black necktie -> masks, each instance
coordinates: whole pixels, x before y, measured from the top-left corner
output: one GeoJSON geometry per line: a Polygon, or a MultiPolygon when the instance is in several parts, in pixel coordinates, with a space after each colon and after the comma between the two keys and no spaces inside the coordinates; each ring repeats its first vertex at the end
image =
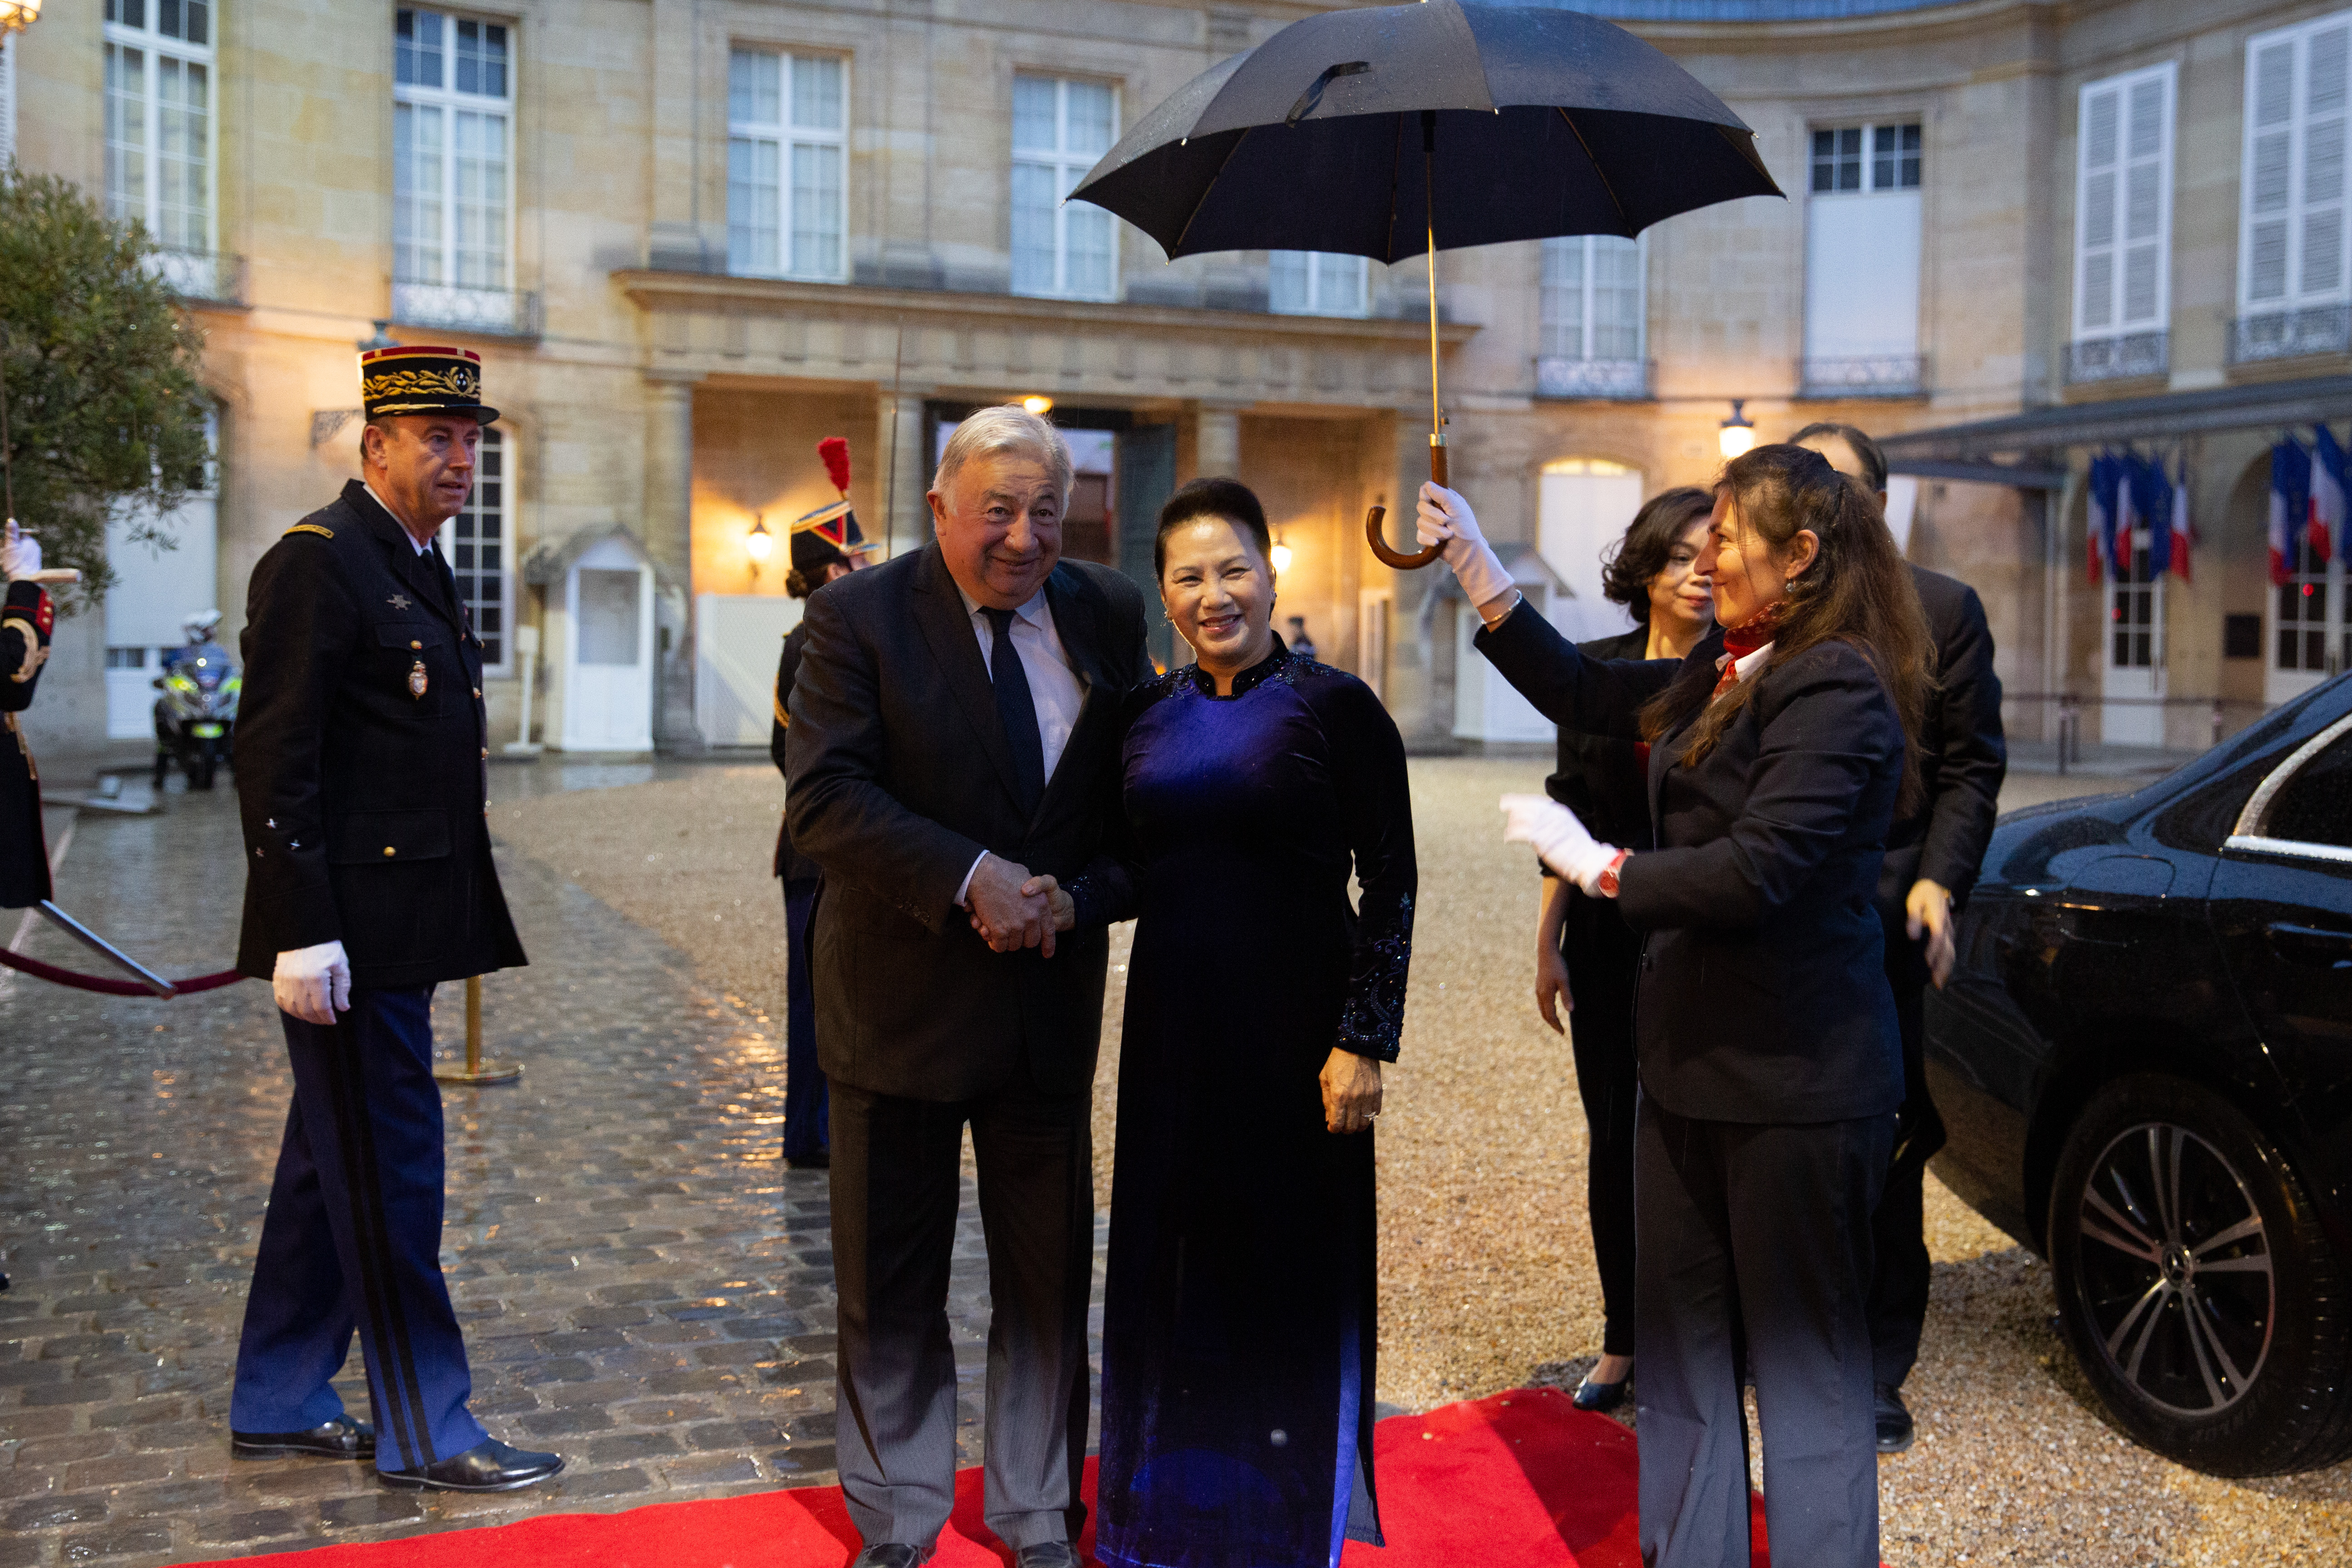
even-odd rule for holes
{"type": "Polygon", "coordinates": [[[1017,803],[1024,816],[1033,814],[1044,792],[1045,775],[1043,744],[1032,693],[1023,663],[1011,637],[1013,610],[982,607],[993,631],[990,668],[999,718],[1010,748],[1021,793],[1017,803]]]}

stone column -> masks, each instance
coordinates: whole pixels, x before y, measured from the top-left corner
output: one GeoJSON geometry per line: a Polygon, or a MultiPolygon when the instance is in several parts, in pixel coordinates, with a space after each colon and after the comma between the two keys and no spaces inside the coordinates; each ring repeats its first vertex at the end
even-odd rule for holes
{"type": "MultiPolygon", "coordinates": [[[[860,521],[866,537],[898,554],[919,549],[930,539],[929,515],[924,500],[932,472],[931,454],[924,449],[926,390],[908,390],[901,385],[895,395],[888,386],[877,386],[874,470],[877,476],[873,521],[860,521]],[[893,413],[896,416],[894,483],[893,413]]],[[[888,557],[879,547],[868,559],[878,562],[888,557]]]]}
{"type": "Polygon", "coordinates": [[[649,371],[646,373],[645,489],[640,535],[662,578],[656,596],[656,668],[655,673],[654,728],[657,744],[667,750],[699,751],[705,745],[693,718],[693,668],[691,494],[693,462],[692,394],[698,373],[649,371]]]}
{"type": "Polygon", "coordinates": [[[1193,414],[1193,467],[1187,479],[1202,476],[1239,476],[1241,466],[1240,405],[1199,404],[1193,414]]]}

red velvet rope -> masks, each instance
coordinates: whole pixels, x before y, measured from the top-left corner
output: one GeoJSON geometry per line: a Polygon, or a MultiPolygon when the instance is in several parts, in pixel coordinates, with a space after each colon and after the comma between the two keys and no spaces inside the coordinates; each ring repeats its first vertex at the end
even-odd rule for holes
{"type": "MultiPolygon", "coordinates": [[[[125,996],[156,996],[156,993],[144,984],[134,981],[85,974],[59,968],[0,947],[0,964],[52,983],[81,990],[125,996]]],[[[222,987],[247,977],[233,969],[171,983],[178,995],[186,995],[222,987]]]]}

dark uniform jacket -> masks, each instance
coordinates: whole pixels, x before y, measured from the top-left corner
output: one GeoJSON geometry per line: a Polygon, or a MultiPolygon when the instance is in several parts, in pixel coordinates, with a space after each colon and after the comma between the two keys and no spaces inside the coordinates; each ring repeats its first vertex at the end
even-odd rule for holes
{"type": "Polygon", "coordinates": [[[1668,1111],[1692,1119],[1748,1123],[1811,1123],[1894,1112],[1905,1091],[1896,1016],[1883,967],[1884,938],[1874,899],[1904,763],[1905,738],[1893,700],[1863,652],[1833,640],[1766,665],[1745,705],[1696,765],[1682,761],[1692,726],[1716,680],[1719,643],[1711,637],[1681,663],[1589,660],[1524,605],[1475,644],[1537,709],[1562,726],[1631,741],[1638,736],[1638,710],[1670,679],[1696,687],[1686,717],[1651,746],[1646,789],[1656,848],[1633,855],[1621,872],[1620,910],[1644,940],[1635,1026],[1641,1086],[1668,1111]]]}
{"type": "MultiPolygon", "coordinates": [[[[784,637],[774,690],[774,720],[772,725],[771,754],[781,773],[787,770],[787,739],[790,724],[789,700],[808,637],[808,625],[804,618],[784,637]]],[[[814,880],[821,873],[817,864],[794,849],[788,818],[781,824],[774,857],[774,875],[787,881],[814,880]]]]}
{"type": "Polygon", "coordinates": [[[24,908],[51,898],[52,889],[42,817],[37,768],[14,716],[30,705],[50,641],[54,613],[48,596],[38,583],[20,582],[8,584],[5,610],[0,610],[0,713],[5,713],[5,737],[0,739],[0,907],[24,908]]]}
{"type": "Polygon", "coordinates": [[[1099,1038],[1108,947],[1107,927],[1062,933],[1054,956],[991,952],[955,901],[968,872],[983,848],[1067,884],[1090,868],[1108,874],[1107,818],[1116,807],[1118,721],[1128,691],[1151,678],[1139,589],[1110,568],[1063,560],[1045,588],[1057,635],[1087,689],[1077,723],[1034,814],[1016,806],[1016,771],[972,622],[936,544],[837,580],[808,600],[805,649],[789,700],[787,813],[793,844],[824,869],[812,942],[820,1061],[828,1078],[882,1094],[953,1102],[1026,1082],[1046,1094],[1082,1093],[1092,1080],[1099,1038]]]}
{"type": "Polygon", "coordinates": [[[1892,826],[1877,896],[1891,934],[1905,929],[1907,890],[1922,877],[1936,881],[1952,892],[1956,904],[1966,903],[1993,828],[2006,766],[2000,683],[1993,666],[1995,647],[1978,593],[1957,579],[1915,566],[1910,569],[1937,650],[1937,686],[1929,696],[1919,742],[1918,765],[1924,788],[1921,804],[1892,826]]]}
{"type": "Polygon", "coordinates": [[[403,527],[354,479],[337,500],[291,529],[254,568],[241,646],[246,669],[233,753],[248,869],[237,967],[248,976],[270,977],[278,952],[341,939],[357,987],[413,986],[470,976],[526,962],[501,894],[487,829],[487,722],[480,693],[481,654],[436,550],[419,556],[403,527]]]}

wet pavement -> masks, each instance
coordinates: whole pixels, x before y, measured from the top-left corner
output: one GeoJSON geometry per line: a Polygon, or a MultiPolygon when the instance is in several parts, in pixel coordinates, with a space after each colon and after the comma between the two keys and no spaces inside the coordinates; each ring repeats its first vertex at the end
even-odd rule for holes
{"type": "MultiPolygon", "coordinates": [[[[824,1173],[785,1170],[777,1157],[783,1086],[782,1039],[694,980],[684,957],[538,863],[501,851],[501,874],[533,965],[485,982],[488,1052],[527,1064],[517,1086],[447,1089],[448,1210],[443,1256],[473,1361],[476,1412],[499,1438],[565,1453],[571,1468],[553,1484],[479,1498],[388,1491],[363,1464],[231,1460],[226,1422],[237,1328],[290,1087],[274,1008],[257,982],[173,1002],[95,996],[19,978],[0,995],[0,1264],[15,1279],[0,1300],[0,1565],[205,1560],[488,1522],[553,1510],[609,1509],[833,1479],[833,1286],[824,1173]]],[[[243,884],[233,795],[172,795],[162,816],[80,816],[58,878],[58,903],[163,973],[182,977],[227,966],[243,884]]],[[[970,1195],[950,1303],[965,1386],[960,1437],[966,1462],[977,1462],[987,1290],[970,1195]]],[[[509,793],[627,781],[542,768],[499,770],[509,793]]],[[[37,926],[20,943],[32,955],[86,971],[95,960],[53,931],[37,926]]],[[[463,986],[444,987],[437,1007],[442,1054],[462,1053],[463,986]]],[[[341,1387],[354,1415],[367,1415],[355,1344],[341,1387]]]]}

